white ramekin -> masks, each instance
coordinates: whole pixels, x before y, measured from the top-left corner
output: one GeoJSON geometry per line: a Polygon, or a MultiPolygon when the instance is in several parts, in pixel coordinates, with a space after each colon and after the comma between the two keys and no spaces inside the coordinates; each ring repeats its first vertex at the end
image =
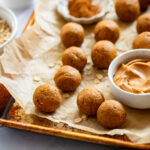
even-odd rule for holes
{"type": "Polygon", "coordinates": [[[4,43],[0,45],[0,53],[1,55],[4,47],[5,46],[14,39],[15,36],[17,32],[17,21],[16,17],[12,11],[6,7],[4,6],[0,6],[0,18],[1,18],[7,21],[8,25],[11,27],[12,31],[12,33],[9,39],[4,43]]]}
{"type": "Polygon", "coordinates": [[[140,109],[146,109],[150,108],[150,93],[138,94],[131,93],[124,90],[123,90],[116,85],[113,80],[114,76],[114,75],[117,70],[123,63],[125,64],[132,60],[137,59],[142,59],[146,58],[150,59],[150,49],[136,49],[124,53],[115,58],[110,65],[108,71],[108,75],[110,83],[110,85],[112,93],[115,97],[118,100],[122,103],[130,107],[140,109]]]}
{"type": "Polygon", "coordinates": [[[96,15],[89,18],[83,18],[85,17],[79,18],[75,17],[71,15],[70,14],[68,8],[68,6],[69,0],[61,0],[57,5],[57,10],[60,15],[66,20],[66,21],[71,22],[69,21],[74,22],[82,24],[92,24],[92,23],[100,21],[108,12],[111,6],[111,5],[108,0],[103,0],[99,2],[101,3],[98,3],[100,6],[102,10],[96,15]],[[107,3],[107,7],[106,5],[107,3]]]}

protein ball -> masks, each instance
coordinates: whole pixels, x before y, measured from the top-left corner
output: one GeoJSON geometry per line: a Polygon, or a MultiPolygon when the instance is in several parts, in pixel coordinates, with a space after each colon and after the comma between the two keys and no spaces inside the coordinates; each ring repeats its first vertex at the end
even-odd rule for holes
{"type": "Polygon", "coordinates": [[[11,96],[8,91],[3,84],[0,83],[0,112],[1,114],[4,110],[7,104],[10,99],[11,96]]]}
{"type": "Polygon", "coordinates": [[[116,0],[115,3],[115,9],[118,16],[121,21],[129,22],[135,20],[140,13],[140,5],[138,0],[116,0]]]}
{"type": "Polygon", "coordinates": [[[138,33],[145,32],[146,31],[150,31],[150,13],[148,13],[141,15],[137,20],[137,24],[136,28],[138,33]]]}
{"type": "Polygon", "coordinates": [[[61,37],[62,43],[63,43],[65,47],[77,46],[80,47],[84,39],[84,31],[83,27],[79,24],[71,22],[66,24],[62,27],[61,32],[61,37]]]}
{"type": "Polygon", "coordinates": [[[97,111],[99,107],[102,103],[104,101],[104,97],[102,93],[97,89],[92,87],[88,87],[90,88],[85,88],[78,93],[77,99],[77,103],[79,110],[83,113],[87,115],[96,115],[97,111]]]}
{"type": "Polygon", "coordinates": [[[118,24],[111,20],[103,20],[105,21],[101,21],[98,23],[97,24],[95,27],[94,34],[95,32],[95,37],[96,41],[104,40],[108,40],[114,43],[117,41],[120,35],[120,29],[118,25],[118,24]]]}
{"type": "Polygon", "coordinates": [[[106,128],[115,128],[119,127],[125,122],[126,116],[126,112],[122,104],[117,101],[113,100],[108,100],[104,102],[103,102],[98,109],[97,114],[97,119],[100,123],[100,124],[106,128]]]}
{"type": "Polygon", "coordinates": [[[69,65],[79,70],[80,71],[82,71],[85,66],[87,63],[87,56],[84,50],[78,47],[71,47],[67,49],[66,49],[63,54],[62,57],[63,66],[64,65],[69,65]]]}
{"type": "Polygon", "coordinates": [[[41,110],[39,111],[50,113],[48,112],[53,112],[60,106],[62,99],[62,98],[59,91],[56,86],[55,86],[51,84],[44,84],[42,85],[41,85],[38,87],[36,89],[33,96],[33,101],[38,110],[41,110]]]}
{"type": "Polygon", "coordinates": [[[112,42],[104,40],[102,41],[100,41],[95,44],[91,52],[91,55],[93,63],[97,68],[102,69],[107,69],[109,66],[111,62],[117,55],[117,51],[115,46],[112,42]]]}
{"type": "Polygon", "coordinates": [[[81,76],[80,72],[76,69],[70,66],[66,65],[58,69],[57,73],[55,75],[54,79],[57,86],[59,88],[63,91],[69,92],[74,91],[75,91],[78,86],[80,85],[81,81],[81,76]]]}
{"type": "Polygon", "coordinates": [[[133,48],[136,49],[145,48],[146,49],[150,49],[150,32],[143,32],[140,34],[134,39],[133,44],[133,48]]]}

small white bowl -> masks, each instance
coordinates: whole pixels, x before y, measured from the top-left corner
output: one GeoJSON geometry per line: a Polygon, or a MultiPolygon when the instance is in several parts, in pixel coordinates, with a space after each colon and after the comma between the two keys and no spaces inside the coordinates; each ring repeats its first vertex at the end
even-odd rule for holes
{"type": "Polygon", "coordinates": [[[4,46],[5,46],[14,39],[15,36],[17,32],[17,21],[16,17],[12,11],[6,7],[4,6],[0,6],[0,18],[5,19],[3,20],[7,20],[6,21],[11,28],[12,29],[12,33],[9,39],[4,43],[0,45],[0,54],[2,54],[4,46]]]}
{"type": "Polygon", "coordinates": [[[60,15],[67,21],[70,21],[82,24],[91,24],[100,20],[107,14],[110,8],[110,5],[109,0],[101,0],[99,4],[101,9],[100,13],[99,13],[96,15],[89,18],[78,18],[73,16],[69,14],[68,6],[69,0],[61,0],[57,5],[57,10],[60,15]]]}
{"type": "Polygon", "coordinates": [[[118,100],[122,103],[130,107],[140,109],[146,109],[150,108],[150,93],[138,94],[131,93],[124,90],[123,90],[117,86],[114,82],[113,77],[114,79],[114,75],[119,67],[122,65],[120,64],[125,64],[131,61],[131,60],[138,59],[146,59],[144,58],[150,59],[150,49],[135,49],[122,54],[115,58],[110,65],[108,71],[108,75],[110,83],[110,85],[112,93],[116,98],[118,100]]]}

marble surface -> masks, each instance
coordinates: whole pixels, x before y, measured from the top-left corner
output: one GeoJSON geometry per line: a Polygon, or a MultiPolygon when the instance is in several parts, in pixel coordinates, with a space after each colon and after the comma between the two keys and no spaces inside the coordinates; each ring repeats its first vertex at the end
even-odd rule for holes
{"type": "MultiPolygon", "coordinates": [[[[75,149],[82,150],[82,149],[89,150],[100,150],[98,149],[105,150],[127,150],[127,148],[119,148],[111,147],[95,144],[84,142],[72,140],[45,135],[29,132],[3,127],[1,128],[0,129],[0,150],[29,150],[33,149],[38,150],[50,150],[48,149],[55,150],[77,150],[75,149]]],[[[13,10],[15,13],[18,19],[18,29],[17,37],[20,35],[24,28],[29,18],[32,13],[34,6],[36,2],[31,6],[20,10],[13,10]]]]}

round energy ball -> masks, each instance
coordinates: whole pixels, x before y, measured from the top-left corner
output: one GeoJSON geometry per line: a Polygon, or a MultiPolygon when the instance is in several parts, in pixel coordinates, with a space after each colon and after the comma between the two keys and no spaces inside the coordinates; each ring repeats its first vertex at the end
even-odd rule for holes
{"type": "Polygon", "coordinates": [[[135,20],[140,13],[140,5],[138,0],[116,0],[115,3],[115,9],[118,16],[121,21],[129,22],[135,20]]]}
{"type": "Polygon", "coordinates": [[[91,52],[91,55],[93,63],[96,67],[100,69],[104,69],[109,67],[109,65],[113,59],[117,56],[117,51],[115,46],[112,42],[104,40],[102,41],[100,41],[95,44],[91,52]]]}
{"type": "Polygon", "coordinates": [[[78,47],[71,47],[67,49],[66,49],[63,54],[62,57],[63,66],[64,65],[69,65],[75,68],[80,71],[82,71],[85,66],[87,63],[87,56],[84,50],[78,47]]]}
{"type": "Polygon", "coordinates": [[[66,65],[58,69],[57,73],[55,75],[54,79],[57,86],[59,88],[63,91],[70,92],[76,90],[76,88],[80,85],[81,81],[81,76],[80,72],[76,69],[70,66],[66,65]]]}
{"type": "Polygon", "coordinates": [[[140,34],[134,39],[133,44],[133,48],[136,49],[145,48],[146,49],[150,49],[150,32],[143,32],[140,34]]]}
{"type": "Polygon", "coordinates": [[[126,116],[126,112],[122,104],[117,101],[113,100],[108,100],[104,102],[103,102],[98,109],[97,114],[97,119],[100,123],[103,126],[107,128],[116,128],[120,126],[125,122],[126,116]]]}
{"type": "Polygon", "coordinates": [[[99,107],[102,103],[104,101],[104,97],[102,93],[98,89],[91,87],[87,88],[85,88],[78,93],[77,99],[77,103],[79,110],[83,113],[87,115],[96,115],[97,111],[99,107]]]}
{"type": "Polygon", "coordinates": [[[147,8],[150,3],[150,0],[139,0],[141,9],[142,10],[148,9],[147,8]]]}
{"type": "Polygon", "coordinates": [[[108,40],[114,43],[117,41],[120,35],[120,29],[118,25],[118,24],[111,20],[103,20],[105,21],[101,21],[96,25],[94,30],[95,36],[96,41],[104,40],[108,40]]]}
{"type": "Polygon", "coordinates": [[[11,96],[8,91],[3,84],[0,83],[0,112],[1,114],[4,110],[7,104],[10,99],[11,96]]]}
{"type": "Polygon", "coordinates": [[[150,13],[148,13],[141,15],[137,20],[137,24],[136,28],[138,33],[145,32],[146,31],[150,31],[150,13]]]}
{"type": "Polygon", "coordinates": [[[79,24],[71,22],[66,24],[62,27],[61,32],[61,37],[62,43],[63,43],[65,47],[76,46],[80,47],[83,42],[84,38],[84,31],[83,27],[79,24]]]}
{"type": "Polygon", "coordinates": [[[60,106],[62,99],[62,98],[58,89],[54,85],[50,84],[42,84],[44,85],[39,85],[41,86],[37,87],[33,95],[33,101],[34,103],[37,108],[38,109],[43,112],[53,112],[60,106]]]}

